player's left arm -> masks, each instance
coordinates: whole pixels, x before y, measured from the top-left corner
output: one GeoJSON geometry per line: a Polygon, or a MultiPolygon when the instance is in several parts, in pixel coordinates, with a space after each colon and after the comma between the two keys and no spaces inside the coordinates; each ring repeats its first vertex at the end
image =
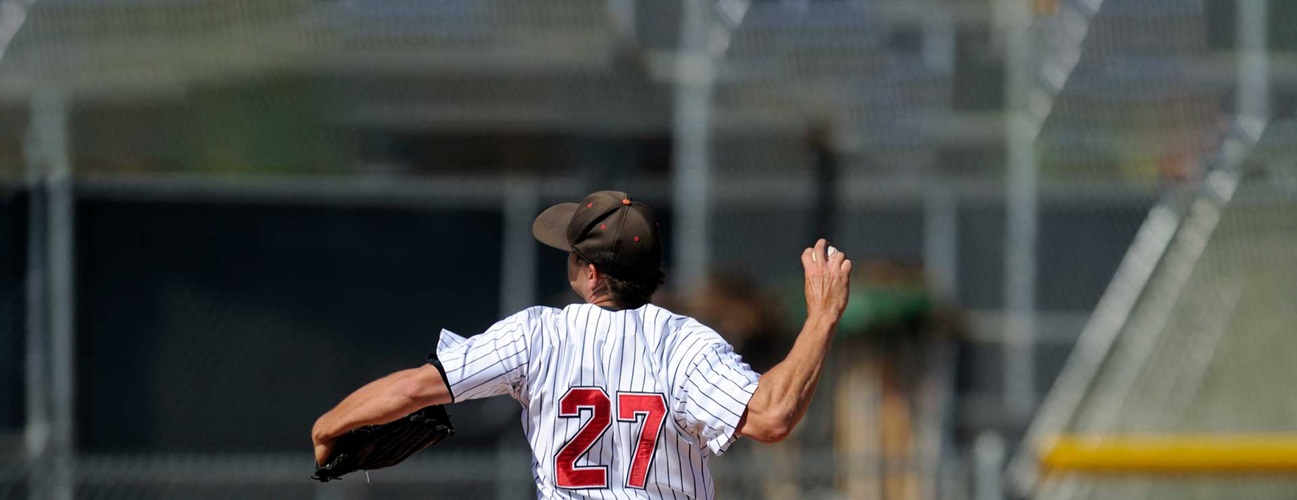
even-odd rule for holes
{"type": "Polygon", "coordinates": [[[335,439],[348,431],[364,426],[392,422],[424,407],[499,395],[508,393],[520,384],[529,357],[528,336],[535,326],[535,317],[543,314],[543,308],[529,308],[498,322],[485,332],[467,340],[444,330],[437,349],[429,359],[429,365],[397,372],[370,383],[351,394],[334,408],[317,420],[312,432],[318,464],[326,459],[335,439]]]}
{"type": "Polygon", "coordinates": [[[452,397],[441,373],[435,365],[429,364],[420,367],[399,371],[365,385],[348,396],[334,408],[319,418],[313,426],[312,435],[317,463],[322,463],[328,456],[335,438],[347,432],[360,427],[391,422],[427,406],[451,403],[452,397]]]}

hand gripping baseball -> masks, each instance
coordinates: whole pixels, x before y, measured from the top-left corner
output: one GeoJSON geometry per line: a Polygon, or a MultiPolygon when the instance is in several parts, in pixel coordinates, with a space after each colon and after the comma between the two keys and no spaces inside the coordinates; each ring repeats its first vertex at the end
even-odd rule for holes
{"type": "Polygon", "coordinates": [[[848,301],[850,274],[852,264],[843,253],[830,246],[825,239],[819,239],[814,247],[805,249],[802,255],[802,261],[805,273],[805,291],[808,315],[812,317],[817,315],[835,320],[840,318],[848,301]]]}

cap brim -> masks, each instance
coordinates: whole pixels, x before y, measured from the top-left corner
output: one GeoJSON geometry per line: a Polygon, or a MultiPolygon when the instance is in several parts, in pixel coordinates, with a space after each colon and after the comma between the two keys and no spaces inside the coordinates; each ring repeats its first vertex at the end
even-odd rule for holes
{"type": "Polygon", "coordinates": [[[561,203],[550,207],[537,216],[533,224],[533,235],[537,240],[546,245],[565,252],[572,252],[573,250],[566,236],[567,227],[573,218],[578,207],[578,203],[561,203]]]}

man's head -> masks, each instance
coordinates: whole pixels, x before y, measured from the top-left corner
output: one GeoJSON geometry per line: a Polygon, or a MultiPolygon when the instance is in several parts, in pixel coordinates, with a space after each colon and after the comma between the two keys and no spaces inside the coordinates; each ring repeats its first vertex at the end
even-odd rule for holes
{"type": "Polygon", "coordinates": [[[645,204],[632,200],[625,192],[601,191],[589,195],[579,203],[563,203],[550,207],[538,216],[533,225],[533,235],[543,244],[569,253],[568,266],[569,281],[576,293],[589,303],[611,302],[621,308],[635,308],[647,303],[656,289],[663,281],[660,229],[653,210],[645,204]]]}

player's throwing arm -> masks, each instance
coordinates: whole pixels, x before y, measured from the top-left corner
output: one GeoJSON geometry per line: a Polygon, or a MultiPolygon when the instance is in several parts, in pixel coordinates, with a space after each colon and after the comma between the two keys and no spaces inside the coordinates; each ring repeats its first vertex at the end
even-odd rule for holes
{"type": "Polygon", "coordinates": [[[803,417],[818,383],[834,330],[848,302],[851,263],[844,254],[829,246],[826,240],[820,239],[814,247],[803,250],[801,259],[805,274],[805,291],[808,315],[805,323],[789,354],[784,360],[760,377],[758,387],[748,404],[747,411],[739,427],[740,434],[762,442],[775,442],[784,439],[803,417]]]}

